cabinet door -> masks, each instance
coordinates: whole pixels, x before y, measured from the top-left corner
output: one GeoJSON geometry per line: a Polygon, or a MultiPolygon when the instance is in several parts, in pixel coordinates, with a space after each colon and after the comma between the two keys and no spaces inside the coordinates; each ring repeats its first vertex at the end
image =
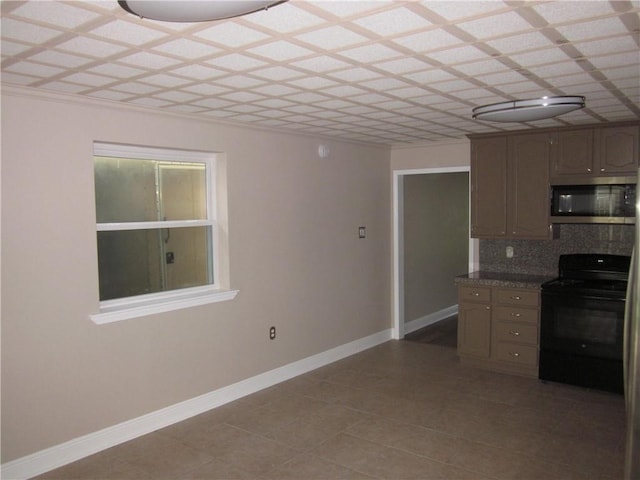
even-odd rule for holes
{"type": "Polygon", "coordinates": [[[636,175],[638,166],[638,153],[639,133],[640,127],[632,126],[625,127],[607,127],[599,129],[597,133],[597,146],[596,151],[599,163],[598,175],[636,175]]]}
{"type": "Polygon", "coordinates": [[[486,237],[493,238],[506,236],[507,174],[507,137],[494,137],[490,138],[473,140],[471,144],[471,236],[479,238],[486,237]]]}
{"type": "Polygon", "coordinates": [[[594,131],[591,129],[583,129],[579,130],[560,131],[553,134],[552,137],[550,150],[551,160],[551,170],[550,175],[552,180],[557,179],[562,180],[563,176],[570,175],[591,175],[594,170],[594,158],[593,154],[594,144],[594,131]]]}
{"type": "Polygon", "coordinates": [[[467,355],[486,358],[489,358],[491,349],[491,309],[488,304],[476,303],[460,303],[458,315],[458,353],[461,355],[467,355]]]}
{"type": "Polygon", "coordinates": [[[516,135],[509,138],[508,193],[508,235],[513,238],[532,239],[543,239],[550,238],[551,232],[550,226],[549,171],[549,137],[547,133],[537,134],[516,135]]]}

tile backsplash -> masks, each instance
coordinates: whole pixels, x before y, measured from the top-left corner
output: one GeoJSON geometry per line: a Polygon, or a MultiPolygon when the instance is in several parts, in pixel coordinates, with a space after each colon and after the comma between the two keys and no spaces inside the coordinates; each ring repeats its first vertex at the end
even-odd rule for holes
{"type": "Polygon", "coordinates": [[[570,224],[564,224],[555,226],[559,231],[559,238],[551,240],[479,240],[480,271],[505,272],[556,276],[558,260],[561,254],[576,253],[600,253],[624,255],[631,255],[635,232],[635,225],[629,225],[570,224]],[[506,258],[506,246],[512,246],[514,253],[512,258],[506,258]]]}

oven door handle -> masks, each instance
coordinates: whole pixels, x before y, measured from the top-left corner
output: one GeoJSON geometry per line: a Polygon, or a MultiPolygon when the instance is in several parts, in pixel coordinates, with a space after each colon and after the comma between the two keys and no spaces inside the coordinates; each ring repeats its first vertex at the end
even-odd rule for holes
{"type": "Polygon", "coordinates": [[[634,247],[631,257],[630,268],[626,296],[625,310],[624,314],[623,349],[623,376],[624,392],[627,412],[630,408],[631,396],[629,390],[629,385],[630,356],[632,347],[631,343],[637,333],[633,327],[633,322],[635,310],[636,296],[635,292],[637,279],[636,257],[636,252],[634,247]]]}

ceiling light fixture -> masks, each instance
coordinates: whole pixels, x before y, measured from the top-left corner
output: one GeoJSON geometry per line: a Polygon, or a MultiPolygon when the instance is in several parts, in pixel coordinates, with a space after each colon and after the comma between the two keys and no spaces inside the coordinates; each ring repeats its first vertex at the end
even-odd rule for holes
{"type": "Polygon", "coordinates": [[[128,12],[141,18],[169,22],[202,22],[226,19],[244,15],[267,9],[271,7],[287,1],[288,0],[197,0],[191,1],[175,0],[171,1],[165,0],[118,0],[119,5],[128,12]]]}
{"type": "Polygon", "coordinates": [[[585,107],[585,96],[561,96],[545,97],[547,96],[538,99],[520,100],[503,102],[477,107],[472,110],[472,118],[479,120],[483,120],[499,122],[526,122],[552,118],[585,107]]]}

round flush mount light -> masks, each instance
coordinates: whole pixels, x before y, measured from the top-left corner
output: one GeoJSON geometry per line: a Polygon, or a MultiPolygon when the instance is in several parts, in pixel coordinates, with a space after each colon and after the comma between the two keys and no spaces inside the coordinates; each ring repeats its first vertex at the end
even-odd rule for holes
{"type": "Polygon", "coordinates": [[[126,11],[134,15],[147,19],[170,22],[200,22],[226,19],[261,11],[284,2],[287,0],[214,0],[210,1],[196,0],[119,0],[119,5],[126,11]]]}
{"type": "Polygon", "coordinates": [[[499,122],[526,122],[552,118],[585,107],[585,96],[554,96],[535,99],[508,101],[477,107],[472,110],[472,118],[479,120],[483,120],[499,122]]]}

